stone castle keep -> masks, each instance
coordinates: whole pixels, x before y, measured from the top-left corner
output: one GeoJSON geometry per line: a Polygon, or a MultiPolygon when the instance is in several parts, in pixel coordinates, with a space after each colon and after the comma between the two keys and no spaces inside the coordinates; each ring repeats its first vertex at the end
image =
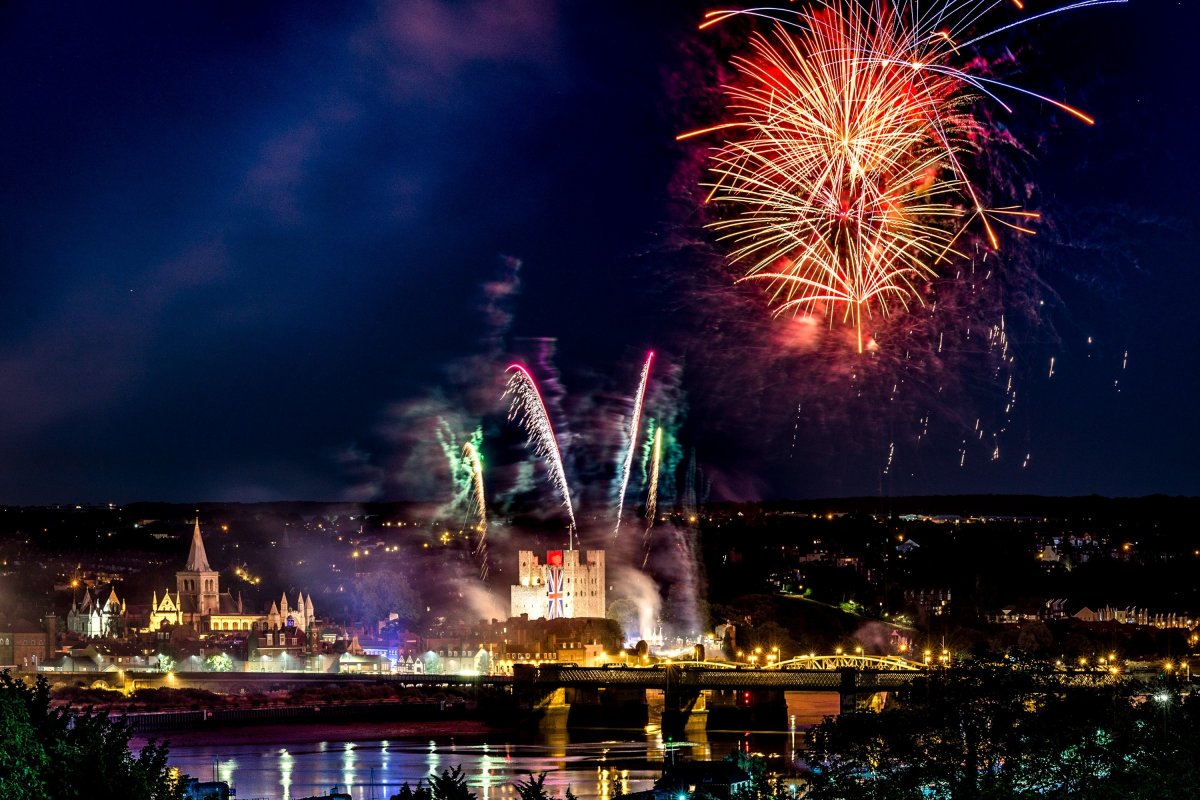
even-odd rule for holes
{"type": "Polygon", "coordinates": [[[541,563],[533,551],[520,551],[518,558],[518,583],[511,586],[511,617],[527,615],[529,619],[588,618],[603,618],[606,614],[605,555],[603,550],[583,551],[573,550],[548,551],[545,563],[541,563]]]}

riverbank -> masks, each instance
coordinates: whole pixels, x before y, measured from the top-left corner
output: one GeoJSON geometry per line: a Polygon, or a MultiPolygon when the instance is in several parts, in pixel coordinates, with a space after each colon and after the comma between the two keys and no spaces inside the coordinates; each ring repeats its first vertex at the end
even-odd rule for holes
{"type": "Polygon", "coordinates": [[[127,722],[134,733],[142,733],[187,730],[199,728],[216,728],[257,726],[286,723],[297,725],[321,725],[329,723],[362,722],[450,723],[474,718],[478,708],[461,700],[421,701],[366,701],[331,703],[277,704],[256,707],[246,706],[138,711],[109,710],[110,716],[127,722]]]}
{"type": "Polygon", "coordinates": [[[173,751],[179,748],[202,748],[218,746],[260,746],[266,744],[277,747],[326,742],[373,742],[415,739],[445,741],[460,739],[475,741],[495,734],[495,729],[481,720],[461,719],[462,720],[369,722],[354,721],[301,724],[267,723],[237,727],[214,726],[138,733],[132,737],[131,744],[136,750],[152,739],[169,741],[173,751]]]}

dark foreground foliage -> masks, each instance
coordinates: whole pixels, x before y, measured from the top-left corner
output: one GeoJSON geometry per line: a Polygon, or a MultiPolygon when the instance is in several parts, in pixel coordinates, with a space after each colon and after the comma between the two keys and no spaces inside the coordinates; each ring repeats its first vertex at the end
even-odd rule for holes
{"type": "Polygon", "coordinates": [[[50,706],[50,689],[43,677],[32,687],[6,673],[0,673],[0,800],[26,800],[30,798],[54,798],[58,800],[130,800],[180,800],[183,788],[170,775],[167,746],[151,742],[136,756],[128,749],[131,736],[128,725],[103,715],[50,706]]]}
{"type": "Polygon", "coordinates": [[[915,683],[897,708],[879,713],[856,713],[828,719],[812,731],[808,799],[821,800],[1048,800],[1063,798],[1086,800],[1125,800],[1186,796],[1200,784],[1200,697],[1190,696],[1178,687],[1138,685],[1123,681],[1100,682],[1084,677],[1073,679],[1045,671],[974,665],[933,673],[915,683]]]}
{"type": "MultiPolygon", "coordinates": [[[[402,786],[397,794],[392,795],[391,800],[476,800],[476,795],[470,791],[460,765],[432,777],[428,786],[421,780],[414,789],[406,783],[402,786]]],[[[546,772],[536,776],[529,772],[527,779],[515,781],[514,786],[519,800],[559,800],[545,786],[546,772]]],[[[565,800],[578,800],[568,787],[565,793],[565,800]]]]}

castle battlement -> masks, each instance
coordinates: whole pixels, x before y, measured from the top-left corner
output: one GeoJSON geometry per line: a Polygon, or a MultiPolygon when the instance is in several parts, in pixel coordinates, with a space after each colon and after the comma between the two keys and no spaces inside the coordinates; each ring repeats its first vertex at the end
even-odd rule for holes
{"type": "Polygon", "coordinates": [[[535,552],[522,550],[518,555],[518,583],[511,587],[511,616],[516,617],[526,614],[529,619],[558,618],[602,617],[606,616],[605,551],[556,550],[547,552],[545,563],[540,562],[535,552]]]}

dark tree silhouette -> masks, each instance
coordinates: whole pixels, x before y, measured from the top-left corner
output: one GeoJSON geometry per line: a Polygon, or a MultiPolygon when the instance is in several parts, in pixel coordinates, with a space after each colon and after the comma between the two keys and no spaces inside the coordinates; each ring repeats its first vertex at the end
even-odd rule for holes
{"type": "Polygon", "coordinates": [[[115,800],[135,797],[150,800],[179,800],[183,793],[182,781],[174,780],[168,767],[168,746],[150,741],[136,756],[129,749],[131,730],[124,722],[108,718],[106,714],[51,707],[49,685],[41,675],[32,687],[6,672],[0,674],[0,800],[37,797],[62,799],[115,800]]]}

